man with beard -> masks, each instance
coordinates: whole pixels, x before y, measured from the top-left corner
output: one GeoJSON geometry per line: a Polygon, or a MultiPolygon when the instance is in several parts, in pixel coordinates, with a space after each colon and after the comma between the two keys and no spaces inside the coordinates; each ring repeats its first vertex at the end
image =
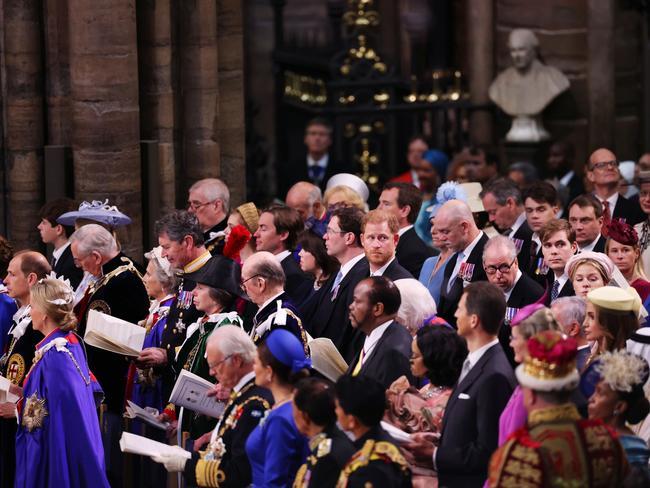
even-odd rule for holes
{"type": "Polygon", "coordinates": [[[399,240],[399,224],[396,217],[392,214],[382,210],[374,210],[366,214],[362,223],[362,229],[361,240],[370,269],[370,276],[384,276],[394,281],[401,278],[414,278],[407,270],[400,265],[395,256],[397,244],[399,240]]]}

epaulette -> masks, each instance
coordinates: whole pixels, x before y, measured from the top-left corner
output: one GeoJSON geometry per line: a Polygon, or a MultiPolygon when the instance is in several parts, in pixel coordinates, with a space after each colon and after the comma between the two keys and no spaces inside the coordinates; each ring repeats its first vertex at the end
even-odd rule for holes
{"type": "Polygon", "coordinates": [[[195,470],[195,474],[197,486],[216,488],[227,479],[223,470],[220,469],[220,460],[209,460],[199,459],[196,464],[195,470]]]}
{"type": "Polygon", "coordinates": [[[542,465],[542,458],[539,452],[540,444],[529,437],[525,428],[517,431],[511,436],[508,441],[495,452],[490,460],[489,475],[489,487],[507,487],[530,488],[543,486],[544,480],[542,465]]]}
{"type": "Polygon", "coordinates": [[[337,486],[346,486],[348,477],[357,470],[368,465],[372,461],[379,460],[388,463],[397,464],[401,471],[409,471],[409,466],[405,459],[397,447],[392,443],[383,441],[367,440],[359,451],[354,454],[343,469],[337,486]]]}

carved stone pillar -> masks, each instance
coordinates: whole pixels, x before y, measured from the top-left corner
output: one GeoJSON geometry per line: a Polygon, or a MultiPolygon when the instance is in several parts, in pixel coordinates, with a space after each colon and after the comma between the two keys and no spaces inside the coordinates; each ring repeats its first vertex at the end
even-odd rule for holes
{"type": "Polygon", "coordinates": [[[135,0],[69,0],[70,24],[70,71],[73,126],[72,139],[76,198],[89,200],[108,198],[134,220],[125,230],[125,235],[121,236],[124,252],[141,261],[142,251],[142,208],[139,121],[136,17],[135,0]]]}

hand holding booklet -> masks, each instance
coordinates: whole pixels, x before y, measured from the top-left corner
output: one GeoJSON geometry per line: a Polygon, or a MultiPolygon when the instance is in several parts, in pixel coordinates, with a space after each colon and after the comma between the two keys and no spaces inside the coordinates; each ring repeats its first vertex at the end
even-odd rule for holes
{"type": "MultiPolygon", "coordinates": [[[[175,447],[140,436],[126,432],[123,432],[119,442],[121,451],[127,453],[151,457],[156,457],[162,454],[168,453],[174,455],[176,455],[178,451],[175,447]]],[[[191,458],[191,454],[189,451],[185,451],[187,460],[191,458]]]]}
{"type": "Polygon", "coordinates": [[[131,419],[138,419],[152,426],[161,430],[166,430],[169,424],[158,420],[158,413],[155,409],[143,408],[129,400],[127,400],[126,410],[124,416],[131,419]]]}
{"type": "Polygon", "coordinates": [[[7,378],[0,376],[0,403],[16,403],[20,399],[16,394],[11,393],[11,386],[12,384],[7,378]]]}
{"type": "Polygon", "coordinates": [[[170,397],[169,402],[210,417],[219,418],[225,408],[225,403],[215,400],[215,398],[206,396],[208,392],[213,390],[214,384],[186,370],[182,370],[179,375],[170,397]]]}
{"type": "Polygon", "coordinates": [[[103,313],[95,310],[89,310],[88,317],[84,338],[85,342],[93,346],[112,352],[129,356],[138,356],[142,349],[146,332],[145,328],[103,313]]]}
{"type": "Polygon", "coordinates": [[[411,435],[394,426],[382,420],[381,423],[381,427],[396,441],[401,444],[409,442],[411,439],[411,435]]]}

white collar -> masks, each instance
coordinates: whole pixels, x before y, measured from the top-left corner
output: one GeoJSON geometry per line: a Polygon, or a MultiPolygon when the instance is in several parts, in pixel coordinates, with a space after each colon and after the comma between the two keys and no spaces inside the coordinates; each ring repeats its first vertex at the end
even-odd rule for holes
{"type": "Polygon", "coordinates": [[[601,203],[605,202],[606,200],[609,204],[609,208],[610,214],[613,214],[615,206],[616,206],[618,200],[619,194],[620,193],[616,192],[614,194],[606,199],[602,199],[602,198],[596,195],[596,196],[601,203]]]}
{"type": "Polygon", "coordinates": [[[31,322],[31,305],[28,304],[21,307],[17,310],[13,316],[13,325],[9,332],[16,340],[23,336],[27,328],[31,322]]]}
{"type": "Polygon", "coordinates": [[[53,250],[52,255],[54,259],[55,264],[70,244],[69,240],[66,243],[58,248],[53,250]]]}
{"type": "Polygon", "coordinates": [[[232,391],[235,393],[239,392],[249,381],[255,377],[255,373],[251,371],[243,376],[239,381],[233,388],[232,391]]]}
{"type": "Polygon", "coordinates": [[[583,252],[592,251],[597,243],[601,236],[600,232],[595,239],[591,242],[583,247],[579,247],[578,252],[578,253],[583,252]]]}
{"type": "Polygon", "coordinates": [[[260,306],[256,315],[268,305],[278,298],[278,297],[284,293],[284,290],[281,291],[267,300],[260,306]]]}
{"type": "Polygon", "coordinates": [[[377,344],[387,329],[389,325],[393,322],[393,318],[381,324],[377,327],[366,337],[364,342],[363,349],[364,360],[368,358],[369,355],[377,344]]]}
{"type": "Polygon", "coordinates": [[[575,174],[573,170],[569,170],[561,179],[560,177],[559,183],[565,186],[568,186],[569,183],[575,174]]]}
{"type": "Polygon", "coordinates": [[[506,302],[509,300],[512,293],[518,282],[522,276],[522,273],[520,269],[518,269],[513,285],[508,291],[504,293],[506,302]]]}
{"type": "Polygon", "coordinates": [[[359,252],[361,253],[359,254],[340,266],[339,272],[341,273],[343,279],[346,275],[347,275],[350,270],[362,259],[366,256],[363,252],[359,252]]]}
{"type": "Polygon", "coordinates": [[[499,343],[498,337],[494,339],[494,340],[476,350],[469,353],[467,357],[469,361],[470,366],[470,370],[477,364],[482,357],[487,351],[489,349],[493,346],[499,343]]]}
{"type": "Polygon", "coordinates": [[[281,263],[283,260],[291,254],[291,251],[287,250],[285,250],[275,255],[276,260],[281,263]]]}
{"type": "Polygon", "coordinates": [[[525,212],[522,212],[517,218],[511,227],[511,231],[508,236],[508,237],[512,239],[515,233],[516,233],[526,220],[526,217],[525,212]]]}
{"type": "Polygon", "coordinates": [[[568,281],[569,277],[565,272],[563,275],[558,278],[554,278],[554,281],[558,281],[559,283],[559,285],[558,292],[563,289],[564,286],[567,281],[568,281]]]}
{"type": "Polygon", "coordinates": [[[383,274],[386,270],[389,265],[395,260],[395,256],[393,256],[387,263],[380,268],[373,272],[371,269],[370,274],[370,276],[383,276],[383,274]]]}
{"type": "Polygon", "coordinates": [[[476,238],[468,245],[462,250],[464,257],[463,259],[466,260],[469,256],[474,248],[478,243],[483,236],[484,235],[483,231],[480,231],[476,238]]]}
{"type": "Polygon", "coordinates": [[[329,156],[330,155],[326,153],[321,159],[317,160],[313,159],[308,153],[307,157],[307,161],[308,167],[317,166],[321,167],[322,168],[326,168],[328,164],[329,156]]]}
{"type": "Polygon", "coordinates": [[[540,236],[536,233],[538,232],[534,232],[531,238],[531,240],[535,242],[537,245],[537,251],[538,253],[541,249],[542,248],[540,236]]]}
{"type": "Polygon", "coordinates": [[[415,226],[413,225],[407,225],[407,226],[402,228],[398,230],[398,234],[400,237],[406,232],[415,226]]]}

